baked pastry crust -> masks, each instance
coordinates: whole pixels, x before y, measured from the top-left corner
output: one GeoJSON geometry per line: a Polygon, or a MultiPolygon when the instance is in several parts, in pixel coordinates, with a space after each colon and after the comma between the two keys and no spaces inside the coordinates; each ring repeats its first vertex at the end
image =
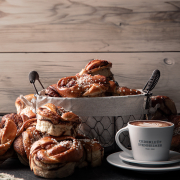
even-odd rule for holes
{"type": "Polygon", "coordinates": [[[7,114],[2,117],[1,123],[1,127],[4,126],[5,123],[7,119],[11,120],[12,121],[16,124],[17,129],[17,133],[16,136],[18,136],[20,132],[23,125],[23,121],[20,115],[19,115],[15,113],[10,113],[12,114],[7,114]]]}
{"type": "Polygon", "coordinates": [[[28,166],[29,164],[29,159],[30,149],[33,143],[38,140],[44,136],[44,134],[38,131],[36,128],[37,119],[33,118],[35,119],[31,119],[27,121],[26,121],[23,127],[23,131],[15,140],[13,144],[14,149],[16,152],[21,163],[28,166]]]}
{"type": "Polygon", "coordinates": [[[155,113],[153,114],[152,119],[157,120],[157,119],[162,120],[166,120],[170,118],[171,118],[172,115],[177,115],[177,110],[174,102],[173,101],[173,100],[166,96],[162,96],[158,95],[159,96],[152,96],[151,99],[151,103],[152,107],[155,107],[158,103],[159,105],[159,107],[155,113]]]}
{"type": "Polygon", "coordinates": [[[31,148],[30,153],[30,167],[34,174],[45,178],[61,178],[66,177],[72,174],[74,171],[76,164],[83,156],[83,148],[80,142],[74,138],[70,136],[66,136],[56,137],[47,136],[35,142],[31,148]]]}
{"type": "Polygon", "coordinates": [[[10,119],[6,119],[6,120],[3,126],[1,127],[0,132],[0,156],[4,155],[11,146],[11,145],[13,142],[16,136],[17,130],[16,124],[11,120],[10,119]]]}
{"type": "Polygon", "coordinates": [[[102,163],[104,155],[104,149],[100,144],[97,139],[93,138],[95,139],[90,139],[83,135],[79,134],[78,134],[76,138],[80,141],[83,146],[84,150],[84,155],[83,159],[81,159],[80,163],[79,161],[78,167],[81,168],[85,166],[89,166],[88,165],[92,167],[100,166],[102,163]]]}
{"type": "MultiPolygon", "coordinates": [[[[33,111],[31,106],[29,106],[26,104],[24,102],[20,97],[18,97],[15,102],[15,105],[17,110],[17,114],[21,116],[24,122],[25,121],[29,119],[35,118],[36,116],[36,115],[33,111]]],[[[33,101],[32,100],[32,99],[36,99],[37,98],[33,95],[35,94],[28,94],[30,95],[25,95],[24,98],[29,102],[33,101]]]]}
{"type": "Polygon", "coordinates": [[[85,67],[85,68],[80,71],[77,75],[90,74],[93,76],[96,75],[102,75],[106,77],[108,81],[110,80],[114,80],[114,78],[112,72],[110,70],[111,66],[112,68],[112,63],[106,60],[102,60],[97,59],[90,61],[85,67]]]}
{"type": "Polygon", "coordinates": [[[81,122],[79,117],[73,113],[71,112],[66,111],[61,107],[53,105],[55,104],[49,103],[47,104],[46,104],[37,109],[37,122],[36,129],[42,132],[44,132],[50,135],[55,136],[69,135],[70,136],[76,136],[78,129],[78,127],[81,122]]]}
{"type": "Polygon", "coordinates": [[[131,95],[135,95],[142,94],[141,91],[140,91],[136,89],[132,89],[125,87],[118,87],[116,92],[117,92],[118,95],[122,96],[131,95]]]}
{"type": "Polygon", "coordinates": [[[45,88],[45,95],[47,95],[51,97],[60,97],[62,96],[58,93],[57,88],[57,84],[52,84],[54,85],[50,85],[46,90],[45,88]]]}
{"type": "Polygon", "coordinates": [[[77,76],[73,76],[62,78],[58,81],[57,86],[57,92],[63,97],[69,97],[73,98],[78,97],[91,97],[104,96],[104,93],[108,90],[109,86],[109,84],[105,76],[100,75],[96,75],[92,76],[89,74],[83,74],[85,75],[77,76]]]}

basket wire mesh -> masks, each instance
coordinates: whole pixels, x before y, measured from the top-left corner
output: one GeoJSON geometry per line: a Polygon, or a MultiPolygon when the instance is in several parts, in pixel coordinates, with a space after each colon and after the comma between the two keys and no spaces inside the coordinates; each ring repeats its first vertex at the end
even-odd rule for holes
{"type": "MultiPolygon", "coordinates": [[[[82,122],[79,128],[79,133],[82,133],[86,135],[87,137],[92,138],[96,138],[105,149],[105,151],[115,151],[119,149],[116,145],[115,140],[115,135],[117,131],[121,128],[125,127],[129,121],[135,120],[139,119],[140,120],[144,119],[144,114],[140,114],[142,115],[138,115],[118,116],[111,117],[106,116],[94,117],[95,116],[89,117],[81,117],[82,121],[82,122]]],[[[120,141],[125,147],[130,148],[130,144],[129,133],[127,132],[123,132],[120,136],[120,141]]]]}

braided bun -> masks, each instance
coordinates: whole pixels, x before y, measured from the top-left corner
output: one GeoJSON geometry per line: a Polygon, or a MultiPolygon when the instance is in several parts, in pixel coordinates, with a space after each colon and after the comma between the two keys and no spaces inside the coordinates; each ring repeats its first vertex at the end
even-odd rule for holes
{"type": "Polygon", "coordinates": [[[174,102],[169,97],[165,96],[152,96],[151,99],[152,107],[155,107],[158,103],[160,107],[157,110],[154,114],[153,113],[152,119],[156,120],[157,119],[161,120],[165,120],[169,119],[172,115],[177,115],[177,110],[174,102]]]}
{"type": "Polygon", "coordinates": [[[61,97],[61,96],[57,91],[57,84],[52,84],[54,85],[50,85],[46,90],[45,88],[45,95],[52,97],[61,97]]]}
{"type": "Polygon", "coordinates": [[[45,132],[50,135],[57,136],[66,135],[75,136],[77,133],[77,129],[81,121],[80,120],[78,116],[71,112],[66,111],[61,107],[53,105],[55,104],[49,103],[47,104],[46,104],[37,109],[37,122],[36,129],[42,132],[45,132]]]}
{"type": "Polygon", "coordinates": [[[79,162],[78,167],[81,168],[85,166],[90,165],[92,167],[100,166],[102,163],[103,158],[104,154],[104,149],[100,144],[97,139],[90,139],[85,136],[78,134],[79,135],[75,137],[80,141],[83,146],[84,150],[84,158],[79,162]]]}
{"type": "Polygon", "coordinates": [[[135,89],[131,89],[126,87],[119,87],[116,92],[117,92],[118,95],[122,96],[131,95],[135,95],[142,94],[139,90],[135,89]]]}
{"type": "Polygon", "coordinates": [[[91,97],[104,96],[109,87],[109,84],[105,76],[99,75],[92,76],[89,74],[85,74],[81,76],[72,76],[63,78],[58,81],[57,86],[57,90],[59,94],[63,97],[91,97]]]}
{"type": "Polygon", "coordinates": [[[112,68],[112,63],[108,61],[104,60],[95,59],[95,60],[90,61],[85,67],[85,68],[80,71],[77,75],[90,74],[93,76],[96,75],[102,75],[106,77],[108,81],[110,80],[114,80],[112,72],[110,70],[111,66],[112,68]]]}
{"type": "Polygon", "coordinates": [[[11,120],[10,119],[6,119],[5,123],[3,125],[0,130],[0,156],[3,156],[8,150],[11,146],[11,145],[13,142],[16,136],[17,130],[16,124],[11,120]]]}
{"type": "Polygon", "coordinates": [[[72,174],[74,171],[76,165],[80,160],[83,156],[83,148],[80,142],[74,138],[70,136],[53,137],[47,136],[35,142],[32,146],[30,152],[30,167],[34,174],[45,178],[61,178],[66,177],[72,174]]]}
{"type": "Polygon", "coordinates": [[[3,116],[1,122],[1,126],[5,126],[4,125],[7,119],[11,120],[12,121],[16,124],[17,129],[17,133],[18,135],[21,130],[22,125],[23,127],[23,121],[20,115],[19,115],[15,113],[10,113],[12,114],[7,114],[3,116]]]}
{"type": "Polygon", "coordinates": [[[30,149],[33,143],[43,137],[43,134],[36,129],[36,127],[37,119],[32,119],[28,121],[26,121],[26,125],[24,127],[25,130],[16,138],[13,145],[14,149],[16,152],[21,163],[25,165],[29,165],[29,159],[30,149]]]}
{"type": "MultiPolygon", "coordinates": [[[[25,104],[23,100],[19,97],[18,97],[15,102],[15,105],[17,110],[17,114],[21,116],[24,122],[25,121],[29,119],[34,118],[36,117],[36,114],[32,111],[32,107],[27,105],[28,104],[25,104]]],[[[32,100],[32,99],[36,99],[36,96],[35,98],[34,94],[30,94],[23,97],[29,102],[33,101],[32,100]]]]}

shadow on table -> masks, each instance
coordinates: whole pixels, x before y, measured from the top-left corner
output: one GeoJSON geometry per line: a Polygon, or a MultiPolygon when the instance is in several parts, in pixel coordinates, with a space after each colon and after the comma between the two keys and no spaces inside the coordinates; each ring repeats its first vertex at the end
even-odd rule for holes
{"type": "MultiPolygon", "coordinates": [[[[169,177],[174,177],[179,176],[179,171],[165,172],[164,172],[160,174],[148,173],[144,173],[133,171],[127,170],[112,166],[106,161],[106,157],[105,157],[102,165],[98,167],[93,168],[89,167],[87,167],[80,169],[77,168],[74,173],[70,176],[62,179],[69,180],[77,180],[75,179],[82,180],[151,180],[149,179],[156,180],[161,180],[161,179],[165,180],[169,180],[169,177]]],[[[0,166],[0,173],[5,173],[13,175],[18,178],[23,178],[26,180],[31,180],[46,179],[34,175],[34,174],[30,169],[28,166],[24,166],[17,158],[12,158],[7,160],[2,164],[0,166]]]]}

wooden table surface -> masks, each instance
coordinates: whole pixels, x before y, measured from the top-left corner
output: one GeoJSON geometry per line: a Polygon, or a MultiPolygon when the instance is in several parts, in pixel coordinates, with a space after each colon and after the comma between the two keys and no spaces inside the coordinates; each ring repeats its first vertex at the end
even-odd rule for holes
{"type": "MultiPolygon", "coordinates": [[[[175,180],[175,177],[179,177],[179,175],[180,171],[176,171],[157,173],[145,173],[134,171],[127,170],[112,166],[106,161],[106,157],[105,157],[102,165],[98,167],[93,168],[89,167],[87,167],[80,169],[75,169],[75,172],[70,176],[63,179],[70,180],[77,180],[75,179],[82,180],[152,180],[159,180],[164,179],[162,180],[170,179],[170,177],[173,177],[173,180],[175,180]]],[[[31,171],[29,167],[22,164],[20,162],[17,158],[7,159],[3,164],[0,165],[0,173],[7,173],[13,175],[17,178],[22,178],[25,180],[33,180],[46,179],[33,175],[35,174],[31,171]]]]}

